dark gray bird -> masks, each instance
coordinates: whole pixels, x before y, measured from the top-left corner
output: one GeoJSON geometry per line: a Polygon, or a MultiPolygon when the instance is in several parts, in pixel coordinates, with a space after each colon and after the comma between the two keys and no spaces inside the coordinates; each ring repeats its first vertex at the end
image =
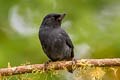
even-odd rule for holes
{"type": "Polygon", "coordinates": [[[74,56],[74,52],[73,49],[74,48],[71,40],[67,33],[66,33],[64,29],[61,28],[61,24],[62,20],[65,16],[65,14],[59,14],[55,13],[53,14],[48,14],[48,15],[44,17],[43,21],[40,27],[39,36],[40,41],[44,52],[52,61],[56,61],[67,60],[72,60],[74,56]]]}

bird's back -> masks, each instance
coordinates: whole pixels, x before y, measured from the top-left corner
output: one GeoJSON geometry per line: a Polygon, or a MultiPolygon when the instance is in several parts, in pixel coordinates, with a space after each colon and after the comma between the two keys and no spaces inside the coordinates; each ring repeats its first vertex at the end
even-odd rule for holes
{"type": "Polygon", "coordinates": [[[65,31],[63,29],[59,28],[53,28],[55,29],[47,27],[42,28],[42,26],[39,33],[39,38],[43,49],[44,51],[47,55],[52,61],[63,60],[67,60],[71,59],[72,48],[67,45],[66,42],[65,35],[64,37],[63,33],[69,37],[65,31]]]}

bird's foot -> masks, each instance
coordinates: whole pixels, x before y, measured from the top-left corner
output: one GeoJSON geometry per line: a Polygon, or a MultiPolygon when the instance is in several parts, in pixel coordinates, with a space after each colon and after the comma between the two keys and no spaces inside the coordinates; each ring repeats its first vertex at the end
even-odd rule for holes
{"type": "Polygon", "coordinates": [[[50,62],[53,62],[50,60],[44,63],[44,70],[48,71],[48,67],[50,62]]]}
{"type": "Polygon", "coordinates": [[[76,68],[77,60],[74,58],[72,58],[72,70],[74,71],[76,68]]]}
{"type": "Polygon", "coordinates": [[[72,58],[72,63],[75,64],[77,63],[77,60],[74,58],[72,58]]]}
{"type": "Polygon", "coordinates": [[[76,68],[77,60],[73,58],[71,59],[72,63],[72,66],[68,68],[68,72],[73,73],[76,68]]]}

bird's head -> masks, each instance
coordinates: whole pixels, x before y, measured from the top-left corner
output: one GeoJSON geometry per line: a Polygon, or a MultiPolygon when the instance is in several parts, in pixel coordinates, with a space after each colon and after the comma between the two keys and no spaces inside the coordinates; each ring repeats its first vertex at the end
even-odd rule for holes
{"type": "Polygon", "coordinates": [[[55,13],[51,14],[48,14],[48,15],[44,17],[42,24],[42,26],[53,27],[60,27],[61,26],[61,22],[63,18],[64,18],[66,14],[64,13],[65,14],[60,14],[55,13]]]}

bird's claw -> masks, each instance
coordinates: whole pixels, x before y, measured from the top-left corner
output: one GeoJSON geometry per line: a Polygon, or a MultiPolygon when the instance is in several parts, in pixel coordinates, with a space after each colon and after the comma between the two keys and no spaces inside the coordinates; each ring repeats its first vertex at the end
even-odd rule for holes
{"type": "Polygon", "coordinates": [[[76,68],[77,60],[74,58],[72,58],[72,66],[73,72],[76,68]]]}
{"type": "Polygon", "coordinates": [[[50,59],[49,61],[45,62],[44,66],[44,70],[46,70],[47,72],[49,64],[51,61],[50,59]]]}
{"type": "Polygon", "coordinates": [[[72,63],[75,64],[77,63],[77,60],[74,58],[72,58],[72,63]]]}

